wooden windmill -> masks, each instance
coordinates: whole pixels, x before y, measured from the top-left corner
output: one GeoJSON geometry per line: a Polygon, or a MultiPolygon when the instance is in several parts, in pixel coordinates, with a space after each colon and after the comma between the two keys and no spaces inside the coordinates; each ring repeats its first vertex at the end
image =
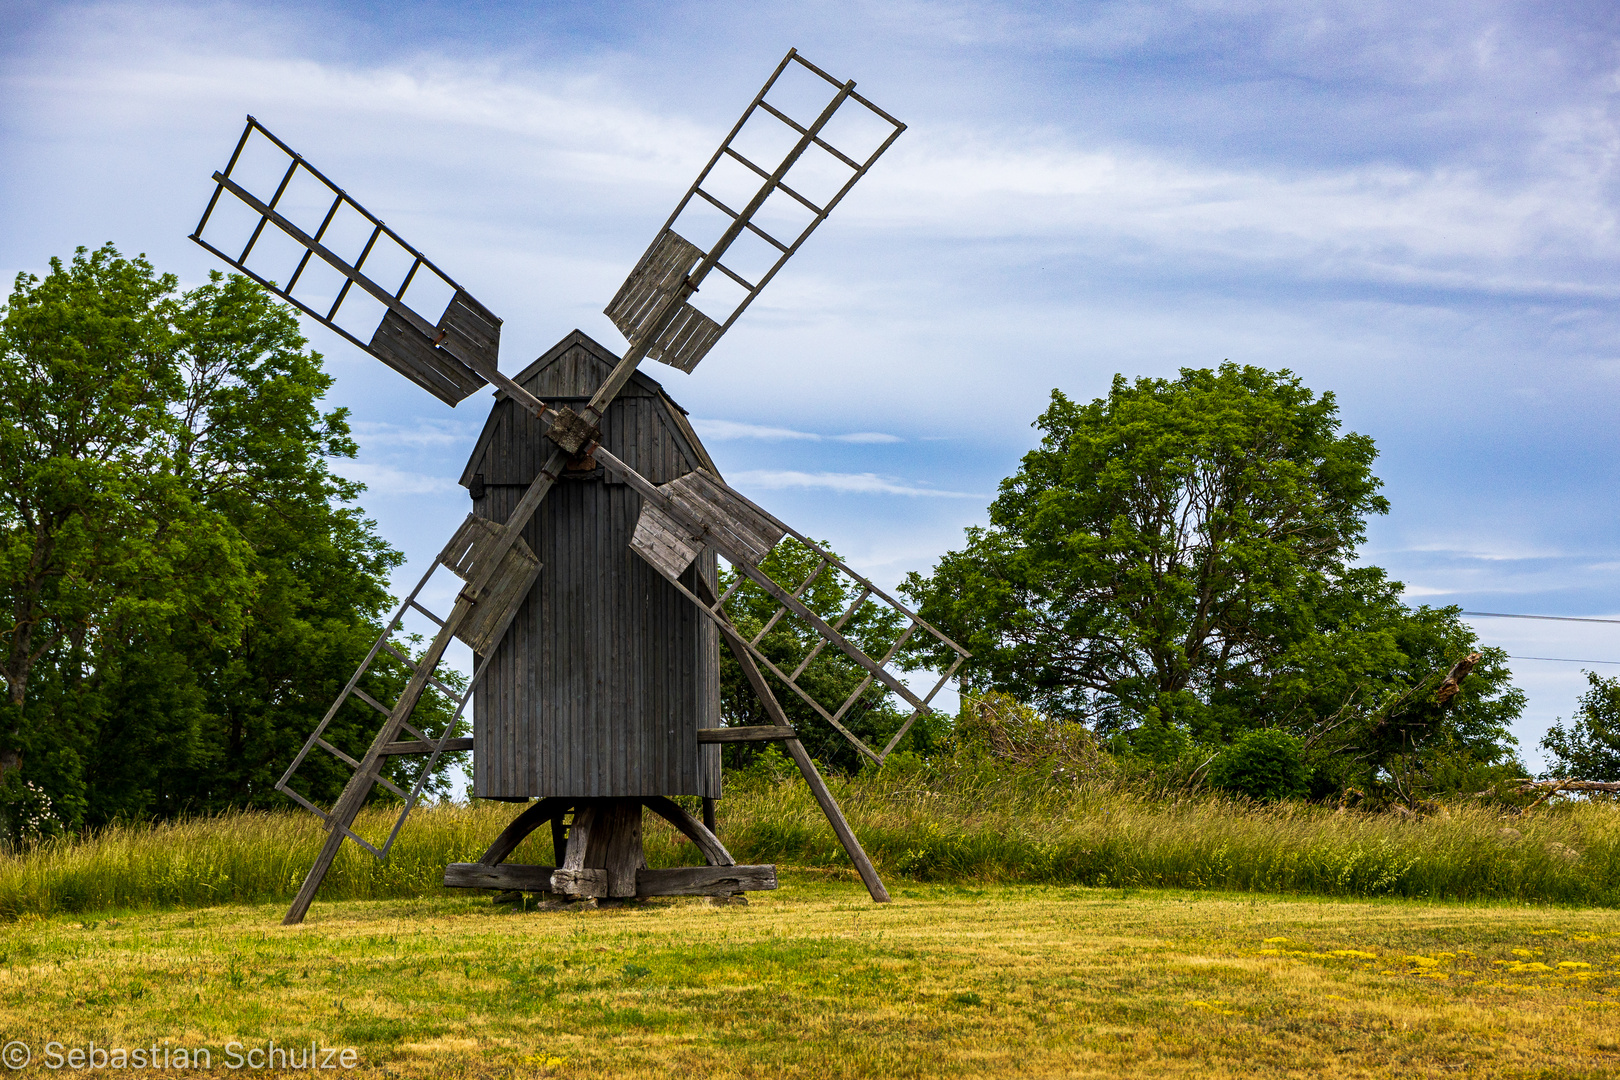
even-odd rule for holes
{"type": "Polygon", "coordinates": [[[905,126],[791,49],[723,141],[605,310],[629,343],[621,357],[576,331],[514,379],[498,370],[499,318],[254,119],[246,126],[192,239],[452,406],[490,383],[498,399],[462,478],[475,507],[401,606],[276,786],[325,821],[329,835],[284,922],[300,923],[345,837],[384,858],[443,753],[472,750],[475,796],[532,802],[475,863],[447,867],[447,885],[541,891],[575,897],[730,894],[775,886],[774,866],[738,866],[713,832],[713,800],[720,795],[718,743],[781,740],[877,902],[889,896],[780,706],[777,689],[791,691],[874,761],[882,763],[967,654],[838,558],[725,485],[678,407],[636,367],[647,356],[689,373],[905,126]],[[731,648],[773,725],[735,728],[719,726],[719,643],[731,648]],[[640,833],[644,809],[662,815],[696,844],[708,866],[648,870],[640,833]],[[897,658],[919,632],[954,650],[956,660],[925,693],[916,693],[895,673],[897,658]],[[881,749],[864,743],[846,725],[852,709],[887,691],[914,710],[881,749]],[[843,700],[821,701],[801,677],[828,645],[864,670],[864,680],[843,700]],[[318,750],[354,770],[335,805],[323,810],[293,786],[298,769],[318,750]],[[352,831],[358,811],[379,783],[404,802],[388,836],[376,843],[352,831]],[[385,718],[366,749],[345,749],[328,738],[341,708],[372,707],[385,718]],[[840,631],[870,605],[896,613],[897,637],[867,651],[840,631]],[[726,607],[748,581],[778,606],[755,635],[740,633],[726,607]],[[787,537],[811,554],[813,567],[802,581],[775,581],[760,564],[787,537]],[[761,648],[765,635],[784,620],[815,643],[786,671],[761,648]],[[503,862],[528,834],[550,824],[556,865],[524,867],[503,862]],[[409,657],[391,642],[409,611],[431,620],[437,632],[421,656],[409,657]],[[855,600],[829,619],[806,606],[808,588],[841,577],[855,600]],[[367,672],[389,662],[409,668],[405,689],[389,704],[367,692],[367,672]],[[472,647],[473,674],[463,690],[437,674],[453,637],[472,647]],[[459,577],[454,606],[442,615],[425,608],[423,590],[437,572],[459,577]],[[402,755],[426,757],[413,782],[400,785],[383,773],[402,755]],[[450,717],[433,733],[420,705],[437,694],[450,717]],[[706,281],[733,290],[713,308],[696,297],[706,281]],[[672,799],[682,794],[704,798],[701,822],[672,799]],[[474,703],[473,737],[454,734],[469,700],[474,703]],[[716,556],[733,568],[733,584],[719,593],[716,556]],[[702,235],[702,211],[714,217],[713,235],[702,235]]]}

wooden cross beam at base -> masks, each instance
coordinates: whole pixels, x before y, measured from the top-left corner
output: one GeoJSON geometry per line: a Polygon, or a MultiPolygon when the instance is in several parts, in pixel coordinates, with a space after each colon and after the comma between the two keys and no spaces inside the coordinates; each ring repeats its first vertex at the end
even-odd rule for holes
{"type": "Polygon", "coordinates": [[[739,866],[716,836],[671,799],[661,796],[613,798],[544,798],[527,808],[501,833],[477,863],[451,863],[443,878],[448,887],[544,892],[577,899],[664,896],[729,896],[743,892],[776,889],[777,883],[774,865],[739,866]],[[651,810],[676,827],[696,845],[706,860],[707,866],[650,869],[645,862],[640,824],[643,809],[651,810]],[[530,834],[550,822],[556,866],[505,864],[505,860],[530,834]]]}

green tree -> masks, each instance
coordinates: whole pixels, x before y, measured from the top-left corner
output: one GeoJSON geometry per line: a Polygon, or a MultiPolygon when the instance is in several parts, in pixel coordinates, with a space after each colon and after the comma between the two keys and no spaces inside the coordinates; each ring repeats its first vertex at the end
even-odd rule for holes
{"type": "MultiPolygon", "coordinates": [[[[15,617],[7,645],[10,739],[21,774],[49,795],[66,825],[280,802],[272,784],[370,646],[389,601],[386,573],[400,561],[354,503],[362,488],[329,472],[328,460],[355,454],[344,411],[318,408],[331,380],[301,338],[293,314],[244,278],[219,276],[183,295],[143,259],[125,260],[110,246],[53,265],[44,280],[20,276],[5,313],[0,385],[9,441],[0,446],[0,466],[11,480],[3,501],[4,590],[15,617]]],[[[337,717],[330,739],[351,752],[367,743],[379,719],[357,702],[337,717]]],[[[330,800],[348,771],[321,754],[303,775],[306,795],[330,800]]],[[[389,661],[368,677],[367,690],[384,702],[404,683],[403,666],[389,661]]]]}
{"type": "MultiPolygon", "coordinates": [[[[1341,432],[1334,397],[1314,394],[1290,373],[1224,364],[1217,370],[1183,370],[1176,380],[1115,378],[1108,396],[1082,406],[1057,391],[1036,424],[1044,436],[990,506],[988,528],[969,528],[965,548],[945,554],[929,576],[911,575],[905,588],[927,618],[975,653],[964,673],[971,685],[1009,692],[1059,717],[1083,720],[1100,732],[1151,741],[1161,757],[1178,739],[1220,744],[1246,728],[1278,727],[1301,737],[1385,701],[1465,654],[1476,641],[1454,609],[1410,611],[1400,601],[1401,586],[1376,568],[1353,565],[1368,516],[1388,510],[1371,467],[1377,451],[1366,436],[1341,432]]],[[[1465,686],[1450,724],[1484,751],[1499,745],[1523,700],[1509,690],[1500,657],[1492,657],[1465,686]]]]}
{"type": "MultiPolygon", "coordinates": [[[[43,658],[94,651],[106,636],[148,631],[184,619],[203,637],[239,634],[251,585],[246,546],[223,523],[200,511],[168,463],[163,446],[180,380],[171,359],[174,278],[157,275],[144,259],[126,260],[107,247],[64,264],[55,259],[45,280],[19,275],[0,327],[0,560],[0,590],[11,619],[0,633],[0,673],[8,692],[0,728],[0,772],[9,777],[22,767],[29,748],[45,750],[55,771],[75,772],[69,746],[28,722],[29,684],[43,658]]],[[[82,793],[62,791],[57,804],[72,816],[82,811],[82,793]]]]}
{"type": "Polygon", "coordinates": [[[1541,746],[1549,754],[1548,778],[1620,782],[1620,677],[1604,678],[1592,672],[1585,672],[1590,687],[1579,699],[1577,712],[1566,728],[1560,720],[1541,739],[1541,746]]]}
{"type": "MultiPolygon", "coordinates": [[[[791,675],[806,658],[814,654],[797,681],[820,705],[832,712],[865,680],[867,672],[836,647],[828,644],[805,622],[787,613],[771,624],[780,604],[753,582],[745,579],[726,607],[743,638],[752,640],[770,623],[758,647],[778,668],[791,675]]],[[[811,756],[841,771],[857,771],[865,759],[846,739],[798,695],[767,673],[766,678],[811,756]]],[[[839,721],[874,749],[881,750],[909,714],[881,684],[873,683],[839,721]]],[[[870,656],[883,657],[905,626],[904,618],[890,607],[868,600],[850,613],[840,627],[842,633],[870,656]]],[[[735,658],[722,646],[722,717],[727,726],[769,725],[773,722],[753,692],[735,658]]],[[[858,589],[841,575],[825,572],[817,576],[800,597],[805,606],[830,623],[836,623],[857,598],[858,589]]],[[[792,592],[816,569],[820,557],[791,539],[775,547],[759,566],[770,579],[792,592]]],[[[931,716],[916,722],[896,750],[924,750],[941,734],[945,721],[931,716]]],[[[728,748],[727,763],[734,767],[746,764],[756,750],[743,743],[728,748]]],[[[722,593],[737,582],[736,572],[723,568],[720,582],[722,593]]]]}

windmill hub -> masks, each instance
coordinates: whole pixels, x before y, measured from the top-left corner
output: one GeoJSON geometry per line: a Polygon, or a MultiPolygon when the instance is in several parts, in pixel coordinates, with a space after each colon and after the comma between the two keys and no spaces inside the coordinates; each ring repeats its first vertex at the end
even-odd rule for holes
{"type": "Polygon", "coordinates": [[[447,866],[446,885],[612,899],[656,895],[730,896],[776,886],[774,866],[738,866],[713,829],[723,743],[780,741],[793,759],[875,901],[889,897],[777,696],[783,690],[881,765],[968,654],[864,576],[727,485],[677,405],[637,367],[647,357],[690,373],[801,245],[901,133],[905,125],[791,49],[722,142],[604,311],[628,342],[621,357],[577,330],[514,378],[498,368],[501,319],[251,116],[191,239],[451,406],[490,384],[500,391],[462,478],[474,508],[412,590],[276,786],[324,821],[329,835],[284,921],[300,923],[346,838],[385,858],[444,753],[473,751],[473,796],[528,804],[476,863],[447,866]],[[719,714],[719,645],[732,651],[772,724],[724,728],[719,714]],[[641,829],[645,812],[661,817],[696,845],[704,867],[648,868],[641,829]],[[292,781],[317,749],[353,772],[335,804],[324,810],[292,781]],[[914,710],[879,750],[857,736],[847,721],[890,695],[914,710]],[[835,701],[808,671],[829,644],[866,673],[854,691],[835,701]],[[352,830],[359,811],[378,785],[397,796],[403,808],[380,843],[352,830]],[[926,694],[917,694],[896,672],[921,642],[954,660],[926,694]],[[777,606],[753,637],[744,636],[727,608],[744,582],[777,606]],[[813,564],[802,581],[777,581],[761,567],[767,555],[787,541],[813,564]],[[343,746],[339,712],[370,708],[385,718],[368,746],[343,746]],[[463,689],[435,674],[453,637],[472,647],[475,668],[463,689]],[[428,617],[439,629],[420,656],[406,653],[394,639],[408,611],[428,617]],[[504,862],[527,836],[549,824],[554,865],[515,865],[504,862]],[[461,579],[451,611],[435,614],[420,599],[429,580],[443,570],[461,579]],[[842,631],[874,611],[898,632],[888,642],[855,642],[842,631]],[[374,695],[379,664],[408,670],[405,688],[390,705],[374,695]],[[836,615],[806,606],[817,579],[854,600],[836,615]],[[761,646],[779,624],[802,635],[804,647],[792,658],[761,646]],[[701,310],[691,301],[713,272],[734,297],[701,310]],[[428,723],[422,701],[438,699],[449,721],[428,723]],[[702,798],[701,822],[674,800],[678,795],[702,798]],[[718,558],[730,564],[736,583],[719,591],[718,558]],[[473,705],[471,738],[461,732],[467,704],[473,705]],[[424,758],[413,774],[399,762],[424,758]]]}
{"type": "Polygon", "coordinates": [[[580,455],[581,448],[599,443],[602,435],[601,429],[565,406],[558,410],[556,419],[546,431],[544,435],[570,455],[580,455]]]}

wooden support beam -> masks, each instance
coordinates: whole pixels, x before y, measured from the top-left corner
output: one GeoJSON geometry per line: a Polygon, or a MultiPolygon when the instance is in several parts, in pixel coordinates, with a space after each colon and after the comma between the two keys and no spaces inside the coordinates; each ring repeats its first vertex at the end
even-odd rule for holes
{"type": "MultiPolygon", "coordinates": [[[[543,866],[508,864],[492,866],[479,863],[451,863],[445,870],[446,887],[559,893],[564,895],[605,897],[610,895],[608,871],[600,868],[573,870],[543,866]]],[[[776,867],[770,865],[641,868],[635,874],[633,896],[728,895],[741,892],[777,889],[776,867]]]]}
{"type": "MultiPolygon", "coordinates": [[[[801,742],[796,737],[784,740],[786,746],[843,847],[851,859],[874,901],[887,904],[891,898],[875,868],[867,856],[801,742]]],[[[791,728],[784,711],[765,681],[744,641],[727,620],[717,620],[716,625],[741,666],[752,688],[778,727],[791,728]]],[[[716,596],[700,574],[696,580],[704,602],[713,605],[716,596]]]]}
{"type": "Polygon", "coordinates": [[[772,741],[798,738],[796,730],[790,726],[744,726],[740,727],[698,729],[698,743],[726,743],[772,741]]]}
{"type": "Polygon", "coordinates": [[[450,863],[445,870],[444,883],[447,887],[510,890],[533,892],[551,892],[555,867],[514,864],[488,865],[481,863],[450,863]]]}
{"type": "MultiPolygon", "coordinates": [[[[417,755],[430,754],[438,747],[435,742],[416,740],[408,740],[385,744],[379,753],[384,756],[417,755]]],[[[469,751],[473,749],[473,738],[455,738],[444,741],[443,751],[447,753],[454,752],[469,751]]]]}
{"type": "Polygon", "coordinates": [[[472,611],[472,602],[461,596],[447,618],[445,624],[415,668],[389,716],[328,816],[328,835],[320,853],[304,880],[282,924],[296,925],[302,922],[326,873],[329,869],[371,789],[379,778],[383,747],[394,742],[422,694],[454,632],[472,611]]]}
{"type": "MultiPolygon", "coordinates": [[[[713,829],[708,822],[699,823],[679,804],[665,796],[645,796],[641,801],[649,809],[656,813],[678,829],[697,846],[710,866],[735,866],[735,860],[715,835],[713,829]]],[[[712,804],[713,800],[705,800],[706,804],[712,804]]]]}
{"type": "Polygon", "coordinates": [[[775,865],[733,865],[726,866],[686,867],[659,869],[642,869],[636,874],[636,896],[706,895],[728,895],[741,892],[773,890],[778,887],[775,865]]]}
{"type": "Polygon", "coordinates": [[[549,821],[559,820],[572,804],[570,799],[559,797],[551,797],[540,800],[528,807],[513,820],[496,839],[479,860],[481,864],[493,866],[502,862],[535,830],[549,821]]]}
{"type": "Polygon", "coordinates": [[[604,816],[611,817],[604,860],[610,897],[631,897],[637,895],[637,873],[646,867],[641,827],[642,805],[639,800],[616,799],[604,816]]]}
{"type": "Polygon", "coordinates": [[[810,757],[798,739],[786,740],[788,752],[799,768],[817,801],[851,859],[875,902],[888,903],[891,899],[884,884],[860,844],[810,757]]]}
{"type": "Polygon", "coordinates": [[[584,868],[578,869],[560,868],[551,875],[550,891],[565,895],[585,897],[604,897],[609,894],[608,871],[601,868],[584,868]]]}

